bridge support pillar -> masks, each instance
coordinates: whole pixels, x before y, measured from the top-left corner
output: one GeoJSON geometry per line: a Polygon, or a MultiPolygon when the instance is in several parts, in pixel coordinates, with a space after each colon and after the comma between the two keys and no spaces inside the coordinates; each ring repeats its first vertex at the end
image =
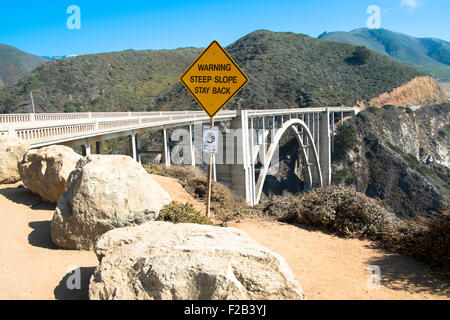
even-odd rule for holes
{"type": "Polygon", "coordinates": [[[137,162],[140,164],[142,164],[140,148],[141,148],[140,143],[140,138],[138,134],[136,134],[135,136],[136,144],[135,142],[136,147],[137,157],[137,162]]]}
{"type": "Polygon", "coordinates": [[[332,111],[330,115],[331,117],[331,152],[333,155],[334,151],[334,147],[335,133],[335,113],[333,112],[332,111]]]}
{"type": "Polygon", "coordinates": [[[253,180],[251,176],[253,172],[251,167],[250,146],[250,141],[248,123],[248,110],[239,110],[236,117],[232,121],[232,134],[227,135],[227,139],[224,143],[226,152],[226,164],[221,163],[216,165],[217,171],[217,179],[224,182],[236,195],[244,198],[250,205],[254,205],[254,198],[251,191],[252,189],[251,183],[253,180]]]}
{"type": "Polygon", "coordinates": [[[89,140],[87,139],[84,144],[81,145],[82,151],[82,155],[85,156],[91,155],[91,145],[89,140]]]}
{"type": "Polygon", "coordinates": [[[195,150],[194,141],[193,143],[194,138],[193,125],[191,124],[189,124],[189,148],[191,161],[191,165],[195,167],[196,162],[195,159],[195,150]]]}
{"type": "Polygon", "coordinates": [[[326,111],[320,114],[320,121],[318,139],[318,146],[319,160],[322,173],[323,185],[325,187],[331,185],[331,143],[330,120],[330,113],[328,107],[326,111]]]}
{"type": "Polygon", "coordinates": [[[96,153],[100,155],[103,153],[102,142],[103,141],[97,141],[96,144],[96,153]]]}
{"type": "Polygon", "coordinates": [[[164,162],[166,166],[170,166],[170,153],[168,144],[167,133],[167,128],[164,127],[163,130],[163,154],[164,162]]]}
{"type": "Polygon", "coordinates": [[[130,136],[129,134],[129,148],[131,157],[136,161],[137,161],[137,157],[136,142],[136,136],[133,132],[130,136]]]}

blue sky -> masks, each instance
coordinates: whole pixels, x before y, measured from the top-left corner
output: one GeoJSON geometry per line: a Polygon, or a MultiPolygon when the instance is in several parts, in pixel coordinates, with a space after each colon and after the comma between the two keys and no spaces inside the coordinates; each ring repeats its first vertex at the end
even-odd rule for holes
{"type": "Polygon", "coordinates": [[[213,40],[217,40],[224,46],[255,30],[263,29],[301,33],[316,37],[324,31],[348,31],[365,26],[369,15],[365,12],[369,5],[378,5],[381,9],[381,27],[419,37],[435,37],[450,41],[450,0],[347,0],[307,1],[223,0],[215,1],[195,0],[175,1],[167,0],[151,1],[137,1],[133,0],[117,1],[54,0],[50,1],[2,1],[0,9],[0,43],[8,44],[37,55],[49,55],[82,54],[115,51],[131,49],[170,49],[189,46],[205,47],[213,40]],[[65,24],[69,16],[66,11],[70,5],[77,5],[81,11],[81,30],[69,30],[65,24]]]}

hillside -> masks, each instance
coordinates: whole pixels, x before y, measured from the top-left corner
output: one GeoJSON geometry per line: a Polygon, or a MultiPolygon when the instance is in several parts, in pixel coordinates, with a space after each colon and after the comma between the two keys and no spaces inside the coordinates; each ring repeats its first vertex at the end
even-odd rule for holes
{"type": "Polygon", "coordinates": [[[443,104],[434,106],[424,107],[416,111],[406,108],[396,108],[387,106],[383,108],[371,108],[360,113],[356,118],[349,120],[348,125],[356,131],[344,130],[336,136],[337,152],[334,156],[333,171],[333,183],[352,185],[359,191],[365,193],[369,196],[383,200],[401,217],[428,216],[442,208],[444,202],[448,202],[450,191],[449,179],[450,173],[449,143],[450,127],[450,104],[443,104]],[[349,145],[350,137],[355,133],[357,143],[349,145]],[[343,153],[342,145],[347,145],[347,151],[343,153]]]}
{"type": "Polygon", "coordinates": [[[443,84],[436,82],[435,79],[429,76],[423,76],[421,77],[417,77],[403,85],[370,100],[366,105],[380,107],[388,105],[400,106],[415,105],[428,105],[438,103],[448,103],[448,97],[443,84]]]}
{"type": "Polygon", "coordinates": [[[144,51],[136,51],[132,50],[120,52],[86,55],[69,59],[57,59],[40,66],[29,75],[22,78],[16,85],[0,91],[0,112],[21,112],[29,110],[28,94],[32,89],[37,112],[64,112],[87,111],[151,110],[159,96],[164,94],[165,90],[179,81],[179,76],[201,51],[200,49],[187,48],[178,50],[144,51]]]}
{"type": "MultiPolygon", "coordinates": [[[[355,47],[347,44],[319,40],[301,34],[287,33],[278,33],[261,30],[245,36],[229,46],[227,50],[250,78],[249,84],[229,103],[228,108],[285,108],[342,104],[352,105],[361,100],[369,100],[402,85],[423,73],[399,63],[383,55],[372,52],[365,64],[356,64],[351,61],[355,47]]],[[[51,61],[39,67],[30,74],[22,78],[16,85],[0,90],[0,112],[27,112],[29,108],[28,92],[32,89],[35,100],[36,108],[39,112],[71,111],[90,111],[200,109],[179,81],[179,77],[200,53],[202,49],[186,48],[185,49],[152,51],[129,51],[79,56],[75,58],[51,61]]]]}
{"type": "Polygon", "coordinates": [[[20,78],[32,70],[39,65],[47,61],[47,59],[24,52],[16,48],[4,44],[0,44],[0,87],[12,84],[20,78]]]}
{"type": "Polygon", "coordinates": [[[356,45],[361,45],[378,52],[386,55],[401,62],[438,78],[450,78],[450,43],[441,39],[431,38],[418,38],[384,29],[374,29],[362,28],[347,32],[338,32],[324,33],[319,36],[320,39],[356,45]]]}

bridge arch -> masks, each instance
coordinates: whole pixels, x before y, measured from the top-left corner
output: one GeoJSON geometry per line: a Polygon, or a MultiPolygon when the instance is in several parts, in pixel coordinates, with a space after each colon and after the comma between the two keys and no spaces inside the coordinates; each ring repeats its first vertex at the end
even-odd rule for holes
{"type": "Polygon", "coordinates": [[[275,151],[278,146],[281,139],[287,130],[291,129],[294,133],[300,147],[303,160],[307,168],[307,175],[308,181],[311,187],[315,183],[321,187],[323,186],[323,181],[319,158],[316,146],[315,145],[313,137],[308,127],[305,122],[299,119],[292,119],[283,123],[282,127],[278,129],[275,135],[274,141],[270,146],[266,154],[265,161],[259,175],[255,190],[255,203],[259,203],[261,197],[264,184],[267,174],[270,168],[270,164],[272,161],[275,151]],[[310,148],[312,155],[312,159],[309,159],[306,150],[310,148]],[[307,138],[307,143],[305,146],[302,140],[305,134],[307,138]],[[298,129],[298,126],[302,128],[303,135],[298,129]],[[311,170],[312,166],[316,171],[315,173],[311,170]],[[308,162],[312,160],[312,163],[308,162]]]}

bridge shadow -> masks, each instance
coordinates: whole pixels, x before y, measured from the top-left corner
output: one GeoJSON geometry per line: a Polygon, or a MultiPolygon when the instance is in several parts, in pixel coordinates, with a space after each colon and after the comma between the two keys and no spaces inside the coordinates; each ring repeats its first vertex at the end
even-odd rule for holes
{"type": "Polygon", "coordinates": [[[30,222],[29,225],[33,230],[28,236],[28,240],[29,244],[33,246],[47,249],[56,250],[60,249],[52,242],[51,238],[50,225],[51,221],[36,221],[34,222],[30,222]]]}
{"type": "Polygon", "coordinates": [[[57,287],[54,289],[54,293],[55,299],[60,300],[89,300],[89,284],[91,276],[94,274],[96,267],[81,267],[80,270],[81,281],[80,282],[80,289],[69,289],[68,283],[73,284],[74,282],[73,277],[74,273],[72,272],[67,273],[61,280],[57,287]]]}
{"type": "Polygon", "coordinates": [[[386,254],[381,257],[374,258],[368,261],[368,265],[374,265],[379,266],[381,273],[381,277],[382,285],[393,290],[407,291],[411,293],[432,294],[437,294],[450,298],[450,279],[445,277],[435,270],[433,270],[427,266],[424,262],[419,261],[414,258],[397,254],[386,254]]]}
{"type": "Polygon", "coordinates": [[[34,210],[53,210],[56,208],[56,204],[48,203],[43,202],[40,196],[33,193],[22,185],[16,187],[11,187],[0,189],[0,195],[4,196],[7,199],[17,204],[23,205],[28,207],[34,210]]]}

